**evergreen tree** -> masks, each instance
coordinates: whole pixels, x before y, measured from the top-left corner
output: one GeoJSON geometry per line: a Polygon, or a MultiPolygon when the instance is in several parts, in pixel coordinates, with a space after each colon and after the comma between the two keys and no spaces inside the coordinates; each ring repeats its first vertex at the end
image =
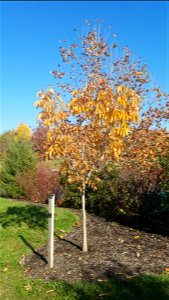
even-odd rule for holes
{"type": "Polygon", "coordinates": [[[10,131],[6,131],[0,135],[0,160],[2,160],[5,154],[7,149],[9,146],[14,140],[15,135],[15,131],[13,130],[8,130],[10,131]]]}
{"type": "Polygon", "coordinates": [[[3,160],[2,163],[1,178],[1,182],[2,190],[4,190],[7,195],[7,196],[15,198],[19,197],[22,194],[20,189],[16,181],[16,174],[21,173],[34,168],[35,166],[36,159],[30,143],[26,142],[22,140],[19,140],[19,141],[11,143],[7,150],[3,160]]]}

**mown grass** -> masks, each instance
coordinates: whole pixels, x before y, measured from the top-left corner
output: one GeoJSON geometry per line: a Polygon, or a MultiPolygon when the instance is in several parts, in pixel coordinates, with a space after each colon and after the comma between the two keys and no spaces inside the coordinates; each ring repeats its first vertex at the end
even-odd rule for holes
{"type": "MultiPolygon", "coordinates": [[[[1,289],[1,299],[6,300],[33,299],[37,299],[41,300],[46,299],[56,300],[93,299],[133,300],[169,300],[169,278],[167,274],[155,275],[144,275],[125,281],[120,281],[113,279],[106,282],[91,283],[79,282],[72,284],[64,282],[52,280],[47,282],[42,280],[33,279],[29,279],[24,271],[18,262],[21,257],[31,252],[31,247],[36,250],[43,244],[47,242],[47,208],[40,206],[25,205],[24,203],[11,201],[6,199],[1,199],[0,211],[1,223],[1,248],[0,252],[1,260],[0,264],[1,272],[1,277],[0,281],[1,289]]],[[[68,231],[78,218],[72,213],[63,209],[56,209],[55,231],[56,235],[62,233],[62,230],[68,231]]]]}

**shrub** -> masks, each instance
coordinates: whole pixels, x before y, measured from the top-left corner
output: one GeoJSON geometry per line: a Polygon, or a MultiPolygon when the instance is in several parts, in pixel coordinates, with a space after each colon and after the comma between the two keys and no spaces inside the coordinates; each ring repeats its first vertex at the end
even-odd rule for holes
{"type": "Polygon", "coordinates": [[[58,175],[56,171],[51,169],[45,162],[42,162],[38,163],[33,171],[29,170],[23,173],[17,175],[17,182],[22,192],[25,196],[28,199],[34,202],[46,203],[49,195],[51,194],[55,194],[56,196],[56,200],[60,200],[61,194],[61,190],[58,175]]]}
{"type": "Polygon", "coordinates": [[[62,183],[63,191],[62,196],[63,206],[66,207],[72,208],[81,209],[82,206],[81,201],[81,193],[78,189],[78,184],[74,183],[73,184],[67,183],[66,178],[64,184],[63,183],[63,177],[62,179],[62,183]]]}
{"type": "MultiPolygon", "coordinates": [[[[97,189],[95,190],[87,186],[86,193],[86,200],[87,198],[86,205],[87,211],[101,216],[107,217],[111,215],[112,217],[117,209],[117,204],[113,198],[115,194],[117,184],[118,176],[116,168],[112,164],[108,164],[103,171],[98,174],[98,176],[100,179],[99,184],[95,176],[92,176],[92,181],[95,182],[97,189]]],[[[81,208],[81,193],[78,189],[78,184],[72,183],[74,184],[69,184],[66,179],[66,177],[62,178],[63,193],[62,198],[64,202],[64,206],[69,207],[77,208],[81,208]]]]}
{"type": "MultiPolygon", "coordinates": [[[[161,173],[156,174],[160,176],[156,176],[155,170],[151,173],[154,177],[153,184],[150,189],[150,184],[146,179],[145,183],[140,172],[135,179],[135,172],[138,170],[127,171],[123,169],[116,168],[112,165],[109,165],[105,167],[99,175],[100,181],[97,185],[97,190],[92,190],[91,188],[87,188],[86,203],[86,207],[88,212],[113,220],[122,222],[123,224],[142,228],[146,228],[155,232],[162,233],[166,233],[169,227],[169,201],[168,192],[164,188],[162,182],[164,179],[166,183],[165,170],[161,170],[161,173]]],[[[62,181],[64,189],[63,196],[64,206],[76,208],[81,208],[81,193],[76,189],[79,187],[75,184],[68,184],[65,177],[62,181]]]]}
{"type": "MultiPolygon", "coordinates": [[[[161,167],[162,167],[165,172],[165,175],[161,181],[160,186],[162,191],[167,194],[169,193],[169,179],[168,181],[169,177],[169,151],[168,154],[164,157],[159,157],[159,163],[161,167]]],[[[169,199],[168,201],[168,208],[169,206],[169,199]]]]}

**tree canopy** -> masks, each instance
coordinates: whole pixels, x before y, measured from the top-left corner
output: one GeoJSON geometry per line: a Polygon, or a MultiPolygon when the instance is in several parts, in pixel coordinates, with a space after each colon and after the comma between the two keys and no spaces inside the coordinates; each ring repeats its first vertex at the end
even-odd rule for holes
{"type": "MultiPolygon", "coordinates": [[[[58,69],[51,72],[56,79],[56,89],[51,87],[45,91],[41,91],[36,95],[40,98],[35,102],[35,106],[41,110],[38,116],[38,120],[42,121],[48,130],[45,141],[46,156],[51,158],[60,157],[62,160],[61,170],[67,173],[69,182],[78,182],[82,187],[82,204],[84,216],[84,228],[85,226],[85,192],[86,184],[91,185],[94,189],[95,186],[91,179],[91,173],[97,173],[107,162],[112,161],[117,162],[121,154],[126,152],[124,146],[133,142],[133,136],[135,136],[141,145],[144,140],[144,134],[153,128],[155,130],[160,129],[167,117],[167,100],[168,96],[160,90],[160,88],[151,84],[151,77],[148,73],[146,65],[142,64],[140,60],[133,60],[133,56],[127,47],[123,47],[121,57],[115,57],[114,52],[117,46],[116,40],[116,36],[112,35],[112,41],[108,43],[98,28],[94,27],[94,29],[90,30],[76,42],[66,47],[60,47],[61,63],[58,64],[58,69]]],[[[139,148],[138,160],[146,161],[147,153],[139,148]]],[[[162,129],[158,135],[159,139],[164,137],[166,130],[162,129]]],[[[154,155],[154,151],[150,148],[149,155],[154,155]]],[[[83,248],[87,251],[87,246],[83,248]]]]}

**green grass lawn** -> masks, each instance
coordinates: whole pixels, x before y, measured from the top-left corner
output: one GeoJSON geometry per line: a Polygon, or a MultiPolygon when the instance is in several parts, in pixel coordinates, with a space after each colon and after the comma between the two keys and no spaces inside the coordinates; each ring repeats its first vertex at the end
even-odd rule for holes
{"type": "MultiPolygon", "coordinates": [[[[33,279],[29,279],[23,269],[18,263],[21,257],[31,252],[30,247],[24,243],[24,240],[36,250],[42,245],[47,242],[47,208],[43,206],[28,205],[24,203],[13,201],[6,199],[0,199],[1,234],[0,266],[1,272],[0,284],[1,288],[1,299],[5,300],[36,299],[40,300],[47,299],[63,300],[86,299],[102,299],[125,300],[169,300],[169,276],[165,274],[157,275],[144,275],[125,281],[111,280],[106,282],[90,283],[78,282],[72,285],[64,282],[54,280],[46,282],[42,280],[33,279]]],[[[56,209],[55,230],[56,234],[63,234],[61,230],[69,231],[72,225],[77,221],[78,217],[62,208],[56,209]]]]}

